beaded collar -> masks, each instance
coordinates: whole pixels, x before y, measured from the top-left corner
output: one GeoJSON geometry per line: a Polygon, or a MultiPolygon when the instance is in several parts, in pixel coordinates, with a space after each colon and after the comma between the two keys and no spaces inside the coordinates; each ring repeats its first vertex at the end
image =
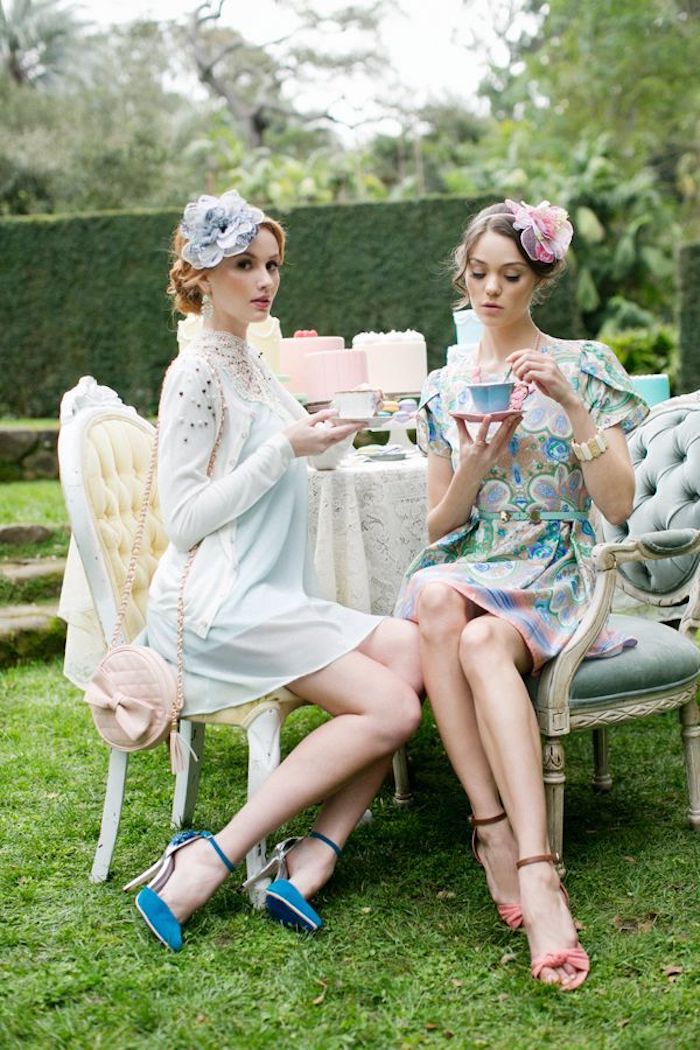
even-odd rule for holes
{"type": "Polygon", "coordinates": [[[246,400],[259,402],[267,405],[283,418],[292,418],[277,393],[275,380],[265,365],[261,355],[256,351],[243,339],[227,331],[210,329],[203,329],[190,344],[188,351],[200,354],[214,367],[218,366],[222,368],[222,373],[231,380],[239,396],[246,400]]]}
{"type": "Polygon", "coordinates": [[[245,340],[227,331],[211,329],[202,329],[196,338],[197,346],[205,352],[220,356],[225,363],[236,366],[240,364],[241,360],[255,353],[245,340]]]}

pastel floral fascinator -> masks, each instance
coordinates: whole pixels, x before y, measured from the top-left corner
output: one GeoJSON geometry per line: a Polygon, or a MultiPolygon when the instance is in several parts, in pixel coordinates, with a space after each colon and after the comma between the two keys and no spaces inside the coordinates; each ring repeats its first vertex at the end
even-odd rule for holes
{"type": "Polygon", "coordinates": [[[204,195],[187,204],[179,230],[187,242],[181,250],[182,257],[196,269],[213,268],[224,258],[243,253],[257,234],[264,215],[261,210],[250,206],[235,190],[229,190],[219,197],[204,195]]]}
{"type": "Polygon", "coordinates": [[[549,263],[562,259],[568,250],[573,234],[572,224],[568,220],[568,214],[565,209],[552,205],[546,199],[536,206],[507,199],[504,203],[515,216],[513,224],[514,229],[521,231],[520,238],[524,250],[533,261],[549,263]]]}

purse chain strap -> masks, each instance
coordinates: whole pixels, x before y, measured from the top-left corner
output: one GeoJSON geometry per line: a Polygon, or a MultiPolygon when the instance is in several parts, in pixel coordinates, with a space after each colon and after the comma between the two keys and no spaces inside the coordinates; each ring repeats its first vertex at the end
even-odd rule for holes
{"type": "MultiPolygon", "coordinates": [[[[122,634],[128,606],[133,590],[139,558],[142,550],[145,527],[157,466],[160,423],[155,428],[147,477],[145,482],[142,502],[119,607],[110,645],[110,649],[117,645],[122,634]]],[[[172,713],[171,728],[176,731],[184,701],[184,649],[185,589],[190,570],[201,541],[189,549],[181,579],[176,609],[176,698],[172,713]]],[[[203,355],[211,369],[218,387],[221,409],[218,429],[207,467],[207,476],[211,478],[217,455],[221,444],[226,407],[221,379],[218,370],[208,355],[203,355]]]]}

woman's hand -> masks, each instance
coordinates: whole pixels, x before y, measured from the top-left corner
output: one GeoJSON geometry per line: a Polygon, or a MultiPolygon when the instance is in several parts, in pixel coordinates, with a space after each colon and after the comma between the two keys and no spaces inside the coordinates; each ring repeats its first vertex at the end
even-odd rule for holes
{"type": "Polygon", "coordinates": [[[489,428],[492,424],[491,415],[486,415],[480,425],[476,438],[472,438],[463,419],[455,418],[459,437],[460,455],[460,467],[471,476],[483,477],[497,461],[522,419],[522,413],[510,417],[501,423],[491,440],[487,440],[489,428]]]}
{"type": "Polygon", "coordinates": [[[552,356],[532,349],[523,349],[510,354],[506,360],[510,364],[513,374],[520,380],[527,383],[534,383],[539,391],[559,404],[566,409],[579,401],[578,395],[559,368],[552,356]]]}
{"type": "Polygon", "coordinates": [[[336,413],[336,409],[324,409],[297,421],[283,431],[292,448],[295,457],[318,455],[361,429],[363,424],[355,422],[333,425],[332,420],[336,413]]]}

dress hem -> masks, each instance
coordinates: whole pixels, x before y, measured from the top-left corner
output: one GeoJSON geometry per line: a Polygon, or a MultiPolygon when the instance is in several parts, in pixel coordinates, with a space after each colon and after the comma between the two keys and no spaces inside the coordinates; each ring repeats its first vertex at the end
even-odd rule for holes
{"type": "MultiPolygon", "coordinates": [[[[285,677],[278,681],[272,680],[273,684],[266,688],[264,692],[256,691],[244,698],[221,707],[196,710],[189,709],[186,700],[182,713],[185,718],[216,714],[221,711],[245,705],[257,700],[261,700],[270,693],[283,687],[288,688],[290,683],[324,669],[354,650],[375,632],[383,621],[390,618],[384,615],[368,614],[366,615],[376,615],[377,622],[352,645],[346,649],[306,671],[291,678],[285,677]]],[[[222,688],[227,684],[224,679],[211,678],[214,682],[221,683],[222,688]]],[[[310,701],[303,701],[314,706],[321,706],[310,701]]],[[[298,699],[304,700],[303,696],[298,699]]]]}

